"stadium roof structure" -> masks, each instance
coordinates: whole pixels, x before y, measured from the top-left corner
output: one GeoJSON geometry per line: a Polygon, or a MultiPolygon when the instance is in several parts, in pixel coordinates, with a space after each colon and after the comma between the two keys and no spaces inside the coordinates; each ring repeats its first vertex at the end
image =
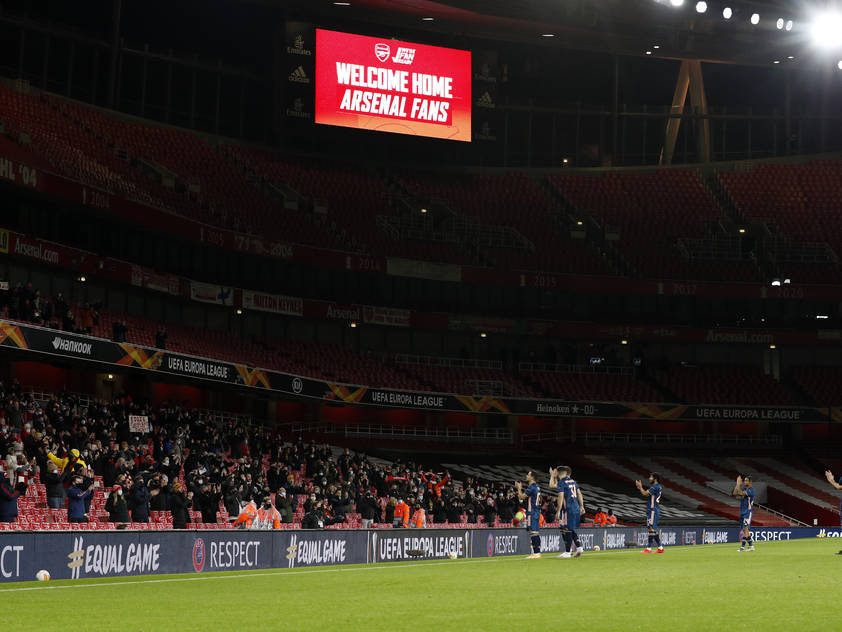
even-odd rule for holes
{"type": "Polygon", "coordinates": [[[350,0],[343,2],[328,0],[253,0],[262,4],[279,2],[309,15],[318,14],[326,18],[367,22],[402,28],[422,28],[431,32],[560,47],[577,50],[679,59],[693,58],[714,62],[769,66],[775,59],[800,58],[809,46],[809,23],[816,11],[829,8],[825,2],[797,2],[793,0],[709,0],[704,13],[696,12],[696,0],[681,0],[681,7],[672,6],[673,0],[434,0],[350,0]],[[725,20],[722,13],[726,6],[732,9],[732,18],[725,20]],[[778,25],[779,20],[792,21],[791,30],[778,25]],[[755,26],[749,19],[755,12],[761,20],[755,26]]]}

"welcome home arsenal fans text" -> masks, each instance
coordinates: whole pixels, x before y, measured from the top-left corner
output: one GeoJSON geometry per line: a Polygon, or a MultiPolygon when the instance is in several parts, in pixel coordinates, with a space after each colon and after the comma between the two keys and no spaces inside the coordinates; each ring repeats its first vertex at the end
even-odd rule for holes
{"type": "Polygon", "coordinates": [[[450,124],[450,101],[453,97],[453,78],[449,77],[340,62],[336,62],[338,85],[351,86],[345,89],[341,99],[339,109],[348,112],[356,112],[444,124],[450,124]]]}

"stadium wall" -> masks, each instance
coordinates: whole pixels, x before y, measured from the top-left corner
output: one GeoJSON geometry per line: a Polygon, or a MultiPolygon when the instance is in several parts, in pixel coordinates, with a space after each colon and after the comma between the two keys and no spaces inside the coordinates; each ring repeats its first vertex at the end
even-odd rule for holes
{"type": "MultiPolygon", "coordinates": [[[[54,579],[87,579],[103,577],[275,569],[449,558],[453,552],[458,559],[527,555],[530,551],[529,537],[524,529],[454,529],[414,530],[333,530],[317,531],[297,530],[267,531],[141,531],[5,532],[0,543],[0,582],[33,581],[38,570],[46,568],[54,579]],[[409,555],[413,551],[421,551],[420,557],[409,555]]],[[[739,528],[719,528],[688,526],[663,528],[660,535],[665,546],[732,543],[739,541],[739,528]]],[[[578,532],[585,548],[589,550],[596,545],[605,550],[617,550],[646,545],[646,529],[622,528],[582,529],[578,532]]],[[[794,528],[752,529],[757,542],[820,537],[842,537],[842,529],[794,528]]],[[[559,531],[552,529],[542,533],[542,551],[551,554],[559,552],[561,544],[559,531]]]]}

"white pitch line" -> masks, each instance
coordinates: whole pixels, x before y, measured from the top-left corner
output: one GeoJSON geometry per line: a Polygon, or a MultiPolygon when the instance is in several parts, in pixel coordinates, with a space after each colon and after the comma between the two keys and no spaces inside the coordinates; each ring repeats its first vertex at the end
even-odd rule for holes
{"type": "Polygon", "coordinates": [[[316,569],[293,569],[282,571],[254,573],[224,574],[216,573],[193,577],[176,578],[116,581],[81,584],[52,585],[12,588],[0,588],[0,593],[76,588],[127,585],[186,582],[255,577],[264,577],[305,574],[352,572],[397,568],[412,568],[422,566],[448,566],[454,564],[471,564],[487,562],[498,562],[508,558],[500,557],[457,561],[449,564],[444,560],[406,564],[387,563],[380,565],[373,565],[350,568],[336,567],[316,569]]]}

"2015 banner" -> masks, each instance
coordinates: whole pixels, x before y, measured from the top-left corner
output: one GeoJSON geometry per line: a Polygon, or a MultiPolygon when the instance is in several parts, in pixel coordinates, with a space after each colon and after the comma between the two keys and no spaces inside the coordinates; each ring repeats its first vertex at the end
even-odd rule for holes
{"type": "Polygon", "coordinates": [[[471,53],[466,51],[316,29],[316,123],[471,142],[471,53]]]}

